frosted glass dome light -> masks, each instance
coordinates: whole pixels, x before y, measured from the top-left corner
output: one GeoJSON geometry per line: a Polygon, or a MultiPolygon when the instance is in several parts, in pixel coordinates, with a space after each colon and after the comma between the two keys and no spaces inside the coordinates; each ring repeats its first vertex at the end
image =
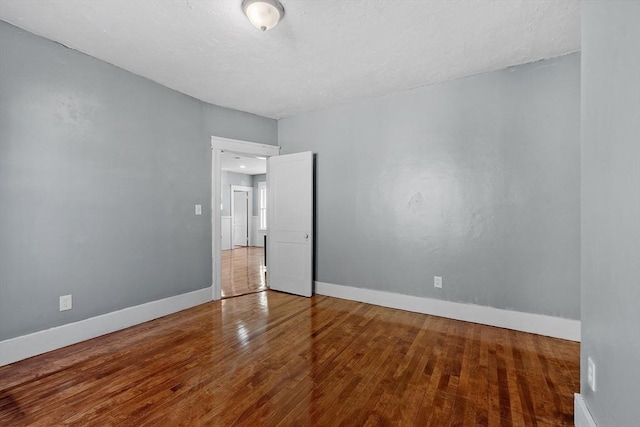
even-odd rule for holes
{"type": "Polygon", "coordinates": [[[252,24],[257,28],[263,31],[269,30],[275,27],[284,15],[284,9],[278,0],[243,0],[242,5],[242,10],[252,24]]]}

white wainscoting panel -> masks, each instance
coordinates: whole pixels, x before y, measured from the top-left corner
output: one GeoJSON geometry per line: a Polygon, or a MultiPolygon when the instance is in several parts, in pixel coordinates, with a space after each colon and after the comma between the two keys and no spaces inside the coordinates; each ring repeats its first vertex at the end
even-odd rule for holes
{"type": "Polygon", "coordinates": [[[262,247],[264,247],[264,236],[266,235],[266,231],[262,230],[258,230],[256,234],[257,238],[257,241],[255,246],[262,247]]]}
{"type": "Polygon", "coordinates": [[[252,216],[251,219],[251,233],[252,239],[250,243],[251,246],[257,246],[258,240],[257,232],[258,230],[258,216],[252,216]]]}
{"type": "Polygon", "coordinates": [[[483,324],[580,342],[580,321],[576,320],[531,313],[500,309],[487,306],[453,302],[442,300],[339,285],[321,282],[315,282],[315,292],[318,294],[367,303],[392,308],[483,324]]]}
{"type": "Polygon", "coordinates": [[[259,224],[259,217],[254,215],[253,220],[253,228],[253,232],[252,236],[253,236],[252,246],[259,247],[264,247],[264,236],[266,235],[266,231],[262,230],[259,230],[258,226],[259,224]]]}
{"type": "Polygon", "coordinates": [[[87,319],[67,324],[22,336],[0,341],[0,366],[9,364],[24,359],[116,331],[177,312],[212,300],[211,287],[126,308],[87,319]]]}

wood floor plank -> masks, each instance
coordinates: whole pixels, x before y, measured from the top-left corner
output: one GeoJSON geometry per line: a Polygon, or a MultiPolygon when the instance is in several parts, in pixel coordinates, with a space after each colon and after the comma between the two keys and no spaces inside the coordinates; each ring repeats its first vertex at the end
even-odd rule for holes
{"type": "Polygon", "coordinates": [[[221,251],[222,298],[239,296],[260,291],[266,290],[266,268],[264,265],[264,248],[247,246],[248,247],[234,247],[233,249],[221,251]]]}
{"type": "Polygon", "coordinates": [[[573,394],[579,390],[579,343],[320,296],[304,298],[268,291],[202,305],[134,327],[0,368],[0,426],[47,425],[119,425],[322,426],[384,426],[389,425],[444,426],[563,426],[573,425],[573,394]]]}

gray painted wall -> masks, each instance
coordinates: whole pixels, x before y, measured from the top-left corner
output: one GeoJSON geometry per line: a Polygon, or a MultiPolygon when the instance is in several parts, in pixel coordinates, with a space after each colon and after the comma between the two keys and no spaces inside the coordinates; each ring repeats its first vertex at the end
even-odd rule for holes
{"type": "Polygon", "coordinates": [[[252,187],[253,185],[252,176],[250,175],[226,171],[222,171],[221,178],[221,216],[231,216],[231,186],[234,185],[252,187]]]}
{"type": "Polygon", "coordinates": [[[581,393],[598,426],[637,426],[640,419],[640,95],[640,3],[624,1],[592,1],[582,3],[582,77],[582,272],[581,305],[582,334],[581,353],[581,393]],[[587,357],[591,357],[596,364],[597,391],[593,393],[587,385],[587,357]]]}
{"type": "Polygon", "coordinates": [[[580,179],[580,56],[575,54],[365,101],[279,120],[279,140],[283,154],[308,150],[316,153],[317,244],[316,279],[324,282],[579,319],[580,234],[579,191],[580,179]],[[433,288],[433,275],[443,275],[444,289],[433,288]]]}
{"type": "Polygon", "coordinates": [[[0,21],[0,341],[142,303],[207,287],[211,282],[211,185],[210,134],[276,144],[277,121],[209,105],[0,21]],[[58,296],[73,293],[73,310],[58,312],[58,296]],[[203,204],[203,216],[194,216],[194,204],[203,204]]]}
{"type": "Polygon", "coordinates": [[[259,216],[259,194],[258,183],[267,181],[266,174],[252,175],[253,191],[253,216],[259,216]]]}
{"type": "Polygon", "coordinates": [[[278,145],[277,128],[277,120],[272,119],[244,112],[229,109],[201,102],[203,117],[203,129],[205,134],[208,137],[212,135],[228,138],[262,143],[272,145],[278,145]]]}

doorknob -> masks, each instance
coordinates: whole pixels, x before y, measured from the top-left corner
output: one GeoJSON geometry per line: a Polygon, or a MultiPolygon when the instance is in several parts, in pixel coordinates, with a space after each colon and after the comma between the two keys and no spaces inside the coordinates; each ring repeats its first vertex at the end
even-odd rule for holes
{"type": "Polygon", "coordinates": [[[305,233],[305,240],[308,240],[309,236],[309,234],[307,233],[305,233]]]}

